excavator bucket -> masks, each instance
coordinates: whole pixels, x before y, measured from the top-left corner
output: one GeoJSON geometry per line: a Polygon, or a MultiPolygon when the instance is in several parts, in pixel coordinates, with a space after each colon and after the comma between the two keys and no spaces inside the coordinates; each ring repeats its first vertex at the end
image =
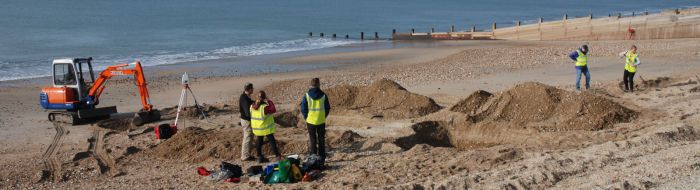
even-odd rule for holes
{"type": "Polygon", "coordinates": [[[140,126],[144,124],[153,122],[158,121],[161,119],[160,111],[156,109],[149,110],[151,111],[142,110],[136,113],[132,121],[132,124],[136,126],[140,126]]]}

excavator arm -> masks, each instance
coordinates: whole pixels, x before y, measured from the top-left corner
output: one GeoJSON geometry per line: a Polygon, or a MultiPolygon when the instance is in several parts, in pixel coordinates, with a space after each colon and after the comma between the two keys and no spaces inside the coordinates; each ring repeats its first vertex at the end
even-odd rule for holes
{"type": "Polygon", "coordinates": [[[138,60],[137,62],[130,64],[120,64],[107,67],[107,68],[100,73],[98,77],[95,81],[92,87],[89,91],[88,95],[93,101],[92,105],[96,105],[99,101],[99,98],[103,91],[106,86],[107,81],[114,76],[133,75],[135,78],[141,98],[141,102],[143,107],[143,111],[150,111],[153,109],[153,105],[151,103],[148,90],[146,80],[142,68],[141,64],[138,60]],[[134,66],[133,68],[129,68],[130,65],[134,66]]]}

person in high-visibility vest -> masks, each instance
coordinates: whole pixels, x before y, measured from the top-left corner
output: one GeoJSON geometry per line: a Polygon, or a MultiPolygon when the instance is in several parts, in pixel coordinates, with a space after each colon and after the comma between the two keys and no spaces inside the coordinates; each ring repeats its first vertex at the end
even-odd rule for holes
{"type": "Polygon", "coordinates": [[[624,91],[627,92],[633,92],[634,90],[634,84],[633,80],[634,76],[637,71],[637,68],[641,63],[638,57],[637,51],[637,47],[633,44],[630,49],[628,51],[622,52],[619,55],[620,57],[625,59],[625,64],[624,68],[623,81],[625,87],[624,91]]]}
{"type": "Polygon", "coordinates": [[[264,138],[267,138],[271,146],[274,153],[279,160],[282,157],[277,147],[276,142],[274,135],[276,130],[274,118],[272,114],[276,112],[275,105],[271,100],[267,99],[265,91],[261,91],[260,90],[257,101],[250,106],[251,122],[252,133],[256,136],[256,149],[258,157],[258,162],[263,164],[270,161],[266,158],[265,158],[262,152],[262,147],[264,143],[264,138]]]}
{"type": "Polygon", "coordinates": [[[585,85],[586,89],[590,89],[590,73],[588,67],[588,54],[589,50],[588,46],[584,44],[579,49],[575,51],[570,54],[569,55],[570,58],[575,61],[576,75],[576,90],[581,90],[580,86],[581,74],[585,75],[586,83],[585,85]]]}
{"type": "Polygon", "coordinates": [[[330,104],[327,96],[320,88],[320,81],[317,77],[311,80],[310,88],[307,93],[305,93],[301,100],[300,109],[305,120],[306,121],[309,134],[309,155],[315,154],[321,157],[321,163],[325,162],[326,156],[325,142],[326,120],[330,112],[330,104]]]}

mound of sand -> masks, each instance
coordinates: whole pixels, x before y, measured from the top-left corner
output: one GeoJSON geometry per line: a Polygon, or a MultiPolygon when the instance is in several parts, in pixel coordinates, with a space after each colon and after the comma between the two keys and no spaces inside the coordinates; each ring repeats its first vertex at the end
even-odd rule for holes
{"type": "Polygon", "coordinates": [[[380,117],[392,119],[402,119],[420,117],[437,111],[442,108],[434,102],[431,98],[409,92],[404,88],[395,82],[387,79],[381,79],[368,86],[349,86],[347,85],[334,87],[326,90],[332,108],[336,110],[350,110],[359,112],[361,114],[368,115],[372,117],[380,117]]]}
{"type": "Polygon", "coordinates": [[[481,90],[478,90],[465,99],[460,101],[450,109],[451,111],[464,113],[467,114],[471,114],[476,113],[477,109],[479,108],[487,101],[493,96],[493,94],[489,92],[481,90]]]}
{"type": "Polygon", "coordinates": [[[518,85],[511,89],[495,95],[482,91],[476,92],[454,106],[450,110],[467,114],[469,120],[475,123],[484,122],[494,122],[504,126],[519,127],[532,127],[544,130],[564,131],[569,130],[599,130],[609,128],[618,123],[628,122],[637,116],[638,112],[627,108],[611,100],[589,93],[577,93],[563,90],[539,83],[529,82],[518,85]]]}
{"type": "MultiPolygon", "coordinates": [[[[241,134],[240,129],[234,128],[226,128],[219,130],[207,130],[195,127],[190,127],[179,131],[176,135],[157,146],[154,150],[154,154],[160,157],[170,159],[183,160],[196,163],[208,160],[234,160],[240,158],[241,142],[241,134]]],[[[306,151],[306,141],[299,140],[291,141],[282,137],[284,135],[276,135],[277,145],[282,154],[298,154],[306,151]]],[[[263,149],[266,156],[270,156],[274,155],[270,149],[269,144],[264,144],[263,149]]],[[[251,153],[254,155],[254,149],[251,153]]]]}
{"type": "MultiPolygon", "coordinates": [[[[233,128],[213,129],[207,130],[196,127],[188,127],[179,131],[176,135],[160,144],[153,149],[152,154],[162,158],[178,160],[182,160],[194,163],[210,160],[218,161],[225,160],[236,160],[240,158],[241,142],[241,132],[239,128],[233,128]]],[[[282,130],[278,128],[275,136],[277,140],[277,145],[281,153],[285,155],[294,154],[306,154],[308,146],[308,135],[306,129],[302,129],[290,128],[282,130]]],[[[336,146],[348,146],[361,137],[345,132],[341,134],[327,133],[327,139],[333,143],[327,145],[328,150],[332,149],[331,145],[336,146]]],[[[263,146],[264,155],[269,156],[274,155],[268,143],[263,146]]],[[[255,155],[254,147],[250,155],[255,155]]]]}

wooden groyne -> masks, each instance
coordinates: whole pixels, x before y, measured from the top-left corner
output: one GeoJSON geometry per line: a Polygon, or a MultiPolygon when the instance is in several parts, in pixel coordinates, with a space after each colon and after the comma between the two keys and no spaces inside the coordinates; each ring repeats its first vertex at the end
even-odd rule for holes
{"type": "Polygon", "coordinates": [[[541,18],[539,23],[524,25],[519,25],[503,28],[493,29],[492,34],[494,39],[516,40],[634,40],[657,39],[696,38],[700,37],[700,8],[693,8],[682,10],[667,10],[654,14],[644,13],[636,14],[634,13],[630,16],[623,16],[620,14],[599,18],[594,18],[592,14],[584,17],[570,19],[566,14],[562,20],[545,22],[541,18]]]}
{"type": "MultiPolygon", "coordinates": [[[[394,29],[390,38],[381,39],[378,32],[366,36],[364,32],[360,32],[359,40],[543,40],[634,40],[657,39],[700,38],[700,8],[690,8],[688,9],[673,9],[651,14],[648,12],[634,13],[624,16],[620,13],[606,15],[599,17],[588,15],[575,18],[564,14],[562,19],[553,21],[545,21],[541,17],[534,23],[523,25],[520,20],[511,26],[501,28],[497,27],[497,23],[492,24],[490,30],[477,31],[473,25],[468,31],[456,31],[453,24],[447,32],[436,32],[435,28],[430,28],[429,32],[416,32],[415,28],[403,34],[394,29]]],[[[346,40],[351,38],[350,34],[345,34],[346,40]]],[[[324,37],[324,33],[320,33],[319,37],[324,37]]],[[[335,32],[332,37],[337,38],[335,32]]],[[[315,35],[310,32],[310,37],[315,35]]]]}

